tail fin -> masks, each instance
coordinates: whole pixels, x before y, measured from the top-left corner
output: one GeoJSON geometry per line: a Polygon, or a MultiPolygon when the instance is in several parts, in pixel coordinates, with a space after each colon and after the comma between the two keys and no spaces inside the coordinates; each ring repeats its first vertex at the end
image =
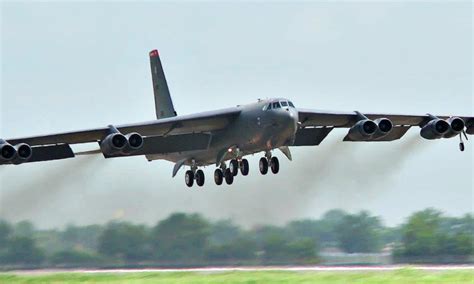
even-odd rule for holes
{"type": "Polygon", "coordinates": [[[157,119],[163,118],[172,117],[177,115],[174,108],[168,87],[165,77],[160,58],[157,50],[153,50],[149,53],[150,59],[151,70],[152,76],[153,88],[155,100],[155,106],[157,119]]]}

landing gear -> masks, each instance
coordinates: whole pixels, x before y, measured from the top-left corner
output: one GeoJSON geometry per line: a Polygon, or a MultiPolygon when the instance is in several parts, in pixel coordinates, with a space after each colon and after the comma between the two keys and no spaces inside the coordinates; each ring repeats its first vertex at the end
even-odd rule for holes
{"type": "Polygon", "coordinates": [[[202,187],[204,185],[205,181],[205,176],[203,171],[201,170],[197,170],[195,174],[196,184],[200,187],[202,187]]]}
{"type": "Polygon", "coordinates": [[[465,149],[465,145],[463,139],[463,133],[465,138],[466,138],[467,141],[468,139],[466,132],[463,131],[463,132],[459,134],[460,139],[459,148],[462,153],[465,149]]]}
{"type": "Polygon", "coordinates": [[[194,174],[192,170],[188,170],[187,172],[186,170],[185,177],[185,182],[188,187],[192,187],[194,182],[194,174]]]}
{"type": "Polygon", "coordinates": [[[269,166],[267,158],[263,157],[262,157],[259,162],[259,169],[262,175],[263,175],[267,174],[268,170],[268,166],[269,166]]]}
{"type": "Polygon", "coordinates": [[[217,168],[214,173],[214,180],[216,184],[217,185],[221,185],[223,183],[224,175],[223,171],[219,168],[217,168]]]}
{"type": "Polygon", "coordinates": [[[233,183],[234,179],[234,174],[232,173],[230,168],[227,168],[224,173],[225,180],[228,185],[231,185],[233,183]]]}
{"type": "Polygon", "coordinates": [[[273,174],[277,174],[279,171],[279,161],[277,157],[272,157],[270,160],[270,164],[271,170],[273,174]]]}
{"type": "Polygon", "coordinates": [[[229,168],[233,176],[236,176],[238,172],[239,168],[239,164],[237,160],[236,159],[232,159],[229,164],[229,168]]]}
{"type": "Polygon", "coordinates": [[[249,173],[249,164],[247,159],[242,159],[240,163],[240,169],[241,173],[243,176],[247,176],[249,173]]]}

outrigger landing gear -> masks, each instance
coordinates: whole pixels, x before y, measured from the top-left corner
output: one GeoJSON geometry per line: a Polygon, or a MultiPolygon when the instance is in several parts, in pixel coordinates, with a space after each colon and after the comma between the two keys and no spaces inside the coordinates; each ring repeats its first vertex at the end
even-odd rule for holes
{"type": "Polygon", "coordinates": [[[463,134],[466,140],[468,140],[468,138],[466,132],[463,131],[463,132],[459,134],[460,139],[459,148],[462,153],[465,149],[465,145],[463,139],[463,134]]]}

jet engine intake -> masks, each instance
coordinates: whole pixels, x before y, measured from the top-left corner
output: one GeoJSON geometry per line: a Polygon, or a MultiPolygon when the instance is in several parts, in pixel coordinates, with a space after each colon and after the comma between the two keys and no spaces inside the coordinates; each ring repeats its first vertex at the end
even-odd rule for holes
{"type": "Polygon", "coordinates": [[[451,117],[446,121],[448,122],[450,126],[450,130],[444,135],[444,138],[451,138],[459,134],[463,131],[464,131],[466,125],[463,119],[462,119],[458,117],[451,117]]]}
{"type": "Polygon", "coordinates": [[[100,146],[103,153],[109,155],[120,153],[127,147],[128,143],[128,139],[123,134],[119,133],[113,133],[109,135],[101,142],[100,146]]]}
{"type": "Polygon", "coordinates": [[[0,162],[8,162],[15,158],[16,154],[16,149],[12,145],[1,140],[0,141],[4,142],[0,144],[0,162]]]}
{"type": "Polygon", "coordinates": [[[420,134],[423,138],[430,140],[439,139],[441,138],[450,131],[451,127],[450,123],[449,123],[445,120],[444,120],[436,118],[429,122],[421,129],[420,134]]]}
{"type": "Polygon", "coordinates": [[[20,143],[22,144],[15,145],[16,153],[17,153],[16,158],[17,162],[21,163],[26,161],[30,159],[32,157],[33,151],[30,145],[24,143],[20,143]]]}
{"type": "Polygon", "coordinates": [[[355,141],[361,141],[369,139],[376,133],[378,129],[378,126],[374,121],[367,119],[365,120],[361,120],[351,127],[348,134],[348,137],[355,141]]]}
{"type": "Polygon", "coordinates": [[[393,128],[393,124],[390,119],[384,118],[380,118],[373,121],[377,124],[378,128],[376,135],[382,137],[390,133],[393,128]]]}
{"type": "Polygon", "coordinates": [[[140,134],[136,133],[129,133],[131,134],[127,134],[126,136],[130,150],[137,150],[143,147],[144,141],[143,137],[140,134]]]}

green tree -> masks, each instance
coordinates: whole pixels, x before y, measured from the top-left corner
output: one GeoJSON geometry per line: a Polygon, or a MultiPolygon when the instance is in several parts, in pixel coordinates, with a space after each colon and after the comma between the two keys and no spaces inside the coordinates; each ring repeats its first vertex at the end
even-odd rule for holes
{"type": "Polygon", "coordinates": [[[13,229],[11,225],[7,222],[3,220],[0,220],[0,253],[7,247],[7,243],[13,231],[13,229]]]}
{"type": "Polygon", "coordinates": [[[402,242],[404,247],[403,251],[403,255],[408,256],[433,256],[439,254],[440,236],[441,212],[433,209],[427,209],[415,213],[409,218],[408,223],[404,225],[402,230],[403,232],[402,242]]]}
{"type": "Polygon", "coordinates": [[[99,238],[98,250],[101,254],[112,257],[117,257],[127,261],[135,262],[147,259],[150,251],[147,231],[144,225],[135,225],[125,222],[111,222],[106,227],[104,231],[99,238]]]}
{"type": "Polygon", "coordinates": [[[10,264],[17,264],[38,265],[44,260],[45,256],[43,251],[37,247],[33,239],[29,237],[21,236],[13,236],[9,241],[7,250],[3,257],[3,262],[10,264]]]}
{"type": "Polygon", "coordinates": [[[377,217],[371,216],[365,210],[357,214],[351,214],[344,216],[344,217],[337,228],[337,238],[341,249],[349,253],[356,253],[354,252],[367,253],[379,251],[381,244],[380,234],[382,226],[380,221],[377,217]]]}
{"type": "Polygon", "coordinates": [[[205,252],[208,244],[210,233],[210,224],[199,215],[194,214],[174,213],[166,219],[160,222],[153,228],[152,235],[153,246],[158,260],[170,262],[192,263],[202,261],[205,257],[205,252]]]}
{"type": "Polygon", "coordinates": [[[334,210],[327,211],[318,222],[319,231],[318,234],[318,241],[321,246],[334,246],[338,245],[338,229],[340,225],[344,218],[348,214],[344,211],[339,209],[332,209],[334,210]]]}
{"type": "Polygon", "coordinates": [[[35,229],[33,224],[29,221],[21,221],[17,223],[16,222],[14,229],[14,235],[17,236],[21,236],[28,237],[32,236],[35,232],[35,229]]]}

